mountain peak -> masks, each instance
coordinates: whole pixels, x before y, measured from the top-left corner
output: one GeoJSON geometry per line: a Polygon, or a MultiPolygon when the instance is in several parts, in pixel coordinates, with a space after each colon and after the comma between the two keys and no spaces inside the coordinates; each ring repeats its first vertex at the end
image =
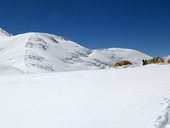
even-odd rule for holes
{"type": "Polygon", "coordinates": [[[9,37],[13,35],[9,33],[8,32],[1,28],[0,29],[0,37],[9,37]]]}

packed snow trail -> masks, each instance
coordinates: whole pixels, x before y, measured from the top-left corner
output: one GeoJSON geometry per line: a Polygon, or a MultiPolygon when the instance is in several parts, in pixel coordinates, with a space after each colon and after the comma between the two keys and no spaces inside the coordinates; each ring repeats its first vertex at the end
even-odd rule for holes
{"type": "Polygon", "coordinates": [[[0,127],[3,128],[66,128],[151,128],[155,125],[155,128],[169,128],[168,123],[164,125],[157,125],[158,118],[162,110],[162,106],[165,107],[165,105],[160,104],[167,95],[169,95],[170,90],[170,86],[169,82],[170,78],[169,71],[170,73],[170,65],[147,65],[149,66],[121,69],[114,69],[86,71],[81,71],[61,73],[32,74],[28,75],[15,75],[0,76],[0,127]]]}

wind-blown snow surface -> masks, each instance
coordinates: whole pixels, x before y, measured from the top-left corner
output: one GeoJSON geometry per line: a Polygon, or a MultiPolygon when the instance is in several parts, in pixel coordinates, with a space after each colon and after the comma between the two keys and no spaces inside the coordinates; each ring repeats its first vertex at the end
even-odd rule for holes
{"type": "Polygon", "coordinates": [[[117,62],[125,59],[131,61],[136,65],[142,65],[142,59],[150,59],[151,57],[143,53],[139,52],[135,50],[115,48],[98,50],[91,50],[87,48],[83,47],[76,43],[65,38],[49,34],[39,33],[25,33],[27,34],[22,34],[14,36],[8,37],[0,38],[0,60],[1,64],[0,65],[0,69],[4,69],[1,73],[5,74],[14,73],[30,73],[51,72],[55,72],[81,70],[99,69],[110,68],[117,62]]]}
{"type": "Polygon", "coordinates": [[[3,128],[169,128],[169,107],[170,101],[169,97],[170,91],[170,74],[169,76],[170,69],[170,65],[147,65],[149,66],[121,69],[110,69],[86,71],[81,71],[61,73],[31,74],[30,75],[0,76],[0,127],[3,128]]]}

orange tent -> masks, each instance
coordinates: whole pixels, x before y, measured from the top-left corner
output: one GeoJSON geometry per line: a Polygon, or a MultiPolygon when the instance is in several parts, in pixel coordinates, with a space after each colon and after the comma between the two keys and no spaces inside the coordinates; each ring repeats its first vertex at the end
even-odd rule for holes
{"type": "Polygon", "coordinates": [[[115,64],[114,67],[122,66],[127,65],[132,65],[132,63],[130,61],[124,60],[122,61],[121,61],[115,64]]]}

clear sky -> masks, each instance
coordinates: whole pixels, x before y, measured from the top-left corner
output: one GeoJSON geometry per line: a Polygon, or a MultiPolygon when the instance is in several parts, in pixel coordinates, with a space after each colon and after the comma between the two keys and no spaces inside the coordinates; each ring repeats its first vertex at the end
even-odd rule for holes
{"type": "Polygon", "coordinates": [[[146,53],[152,56],[164,56],[170,54],[170,0],[0,0],[0,26],[9,32],[13,34],[23,33],[28,32],[45,32],[54,34],[64,36],[84,46],[92,49],[101,48],[117,47],[126,48],[130,48],[138,50],[146,53]]]}

